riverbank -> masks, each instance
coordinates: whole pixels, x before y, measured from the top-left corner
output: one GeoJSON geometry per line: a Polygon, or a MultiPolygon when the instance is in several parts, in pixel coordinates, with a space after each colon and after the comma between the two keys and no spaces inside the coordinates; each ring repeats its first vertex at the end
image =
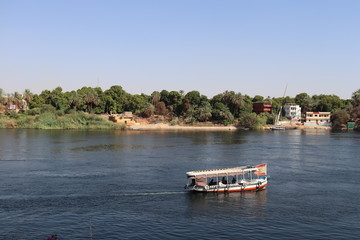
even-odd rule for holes
{"type": "MultiPolygon", "coordinates": [[[[281,125],[285,127],[285,130],[290,130],[297,129],[301,130],[312,129],[318,129],[327,130],[331,130],[331,127],[329,126],[313,126],[299,125],[293,126],[295,125],[281,125]]],[[[263,126],[263,129],[266,130],[271,130],[272,125],[267,125],[263,126]]]]}
{"type": "MultiPolygon", "coordinates": [[[[159,123],[155,124],[151,124],[139,125],[128,126],[124,129],[138,131],[155,131],[159,130],[180,131],[227,131],[248,130],[247,128],[237,127],[232,125],[228,126],[192,126],[190,125],[186,126],[174,125],[174,126],[164,123],[159,123]]],[[[297,129],[302,130],[312,129],[331,130],[331,127],[325,126],[306,126],[300,125],[302,126],[285,126],[286,131],[287,130],[293,130],[297,129]]],[[[259,129],[267,130],[271,130],[269,125],[266,125],[259,129]]]]}
{"type": "MultiPolygon", "coordinates": [[[[234,125],[224,125],[214,124],[210,122],[206,123],[202,123],[185,125],[174,125],[166,121],[157,122],[153,123],[149,123],[148,119],[143,119],[143,121],[134,125],[126,125],[118,123],[114,123],[108,120],[109,115],[96,115],[79,112],[63,115],[58,115],[54,113],[45,113],[35,116],[31,116],[24,114],[19,114],[7,116],[2,114],[0,117],[0,128],[39,129],[121,129],[133,131],[160,131],[164,130],[173,131],[225,131],[248,130],[248,129],[242,127],[238,127],[234,125]]],[[[319,129],[330,130],[332,127],[324,126],[314,126],[292,125],[284,125],[287,130],[294,129],[319,129]]],[[[259,128],[265,130],[270,130],[271,125],[266,125],[259,128]]]]}
{"type": "Polygon", "coordinates": [[[178,130],[193,131],[233,131],[238,130],[240,129],[234,126],[189,126],[171,125],[163,123],[156,123],[158,124],[153,124],[137,125],[129,126],[125,129],[142,131],[157,130],[173,130],[180,131],[178,130]]]}

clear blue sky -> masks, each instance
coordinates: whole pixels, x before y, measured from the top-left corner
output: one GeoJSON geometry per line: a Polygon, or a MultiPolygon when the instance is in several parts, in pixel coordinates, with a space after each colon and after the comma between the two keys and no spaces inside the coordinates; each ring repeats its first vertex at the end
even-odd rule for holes
{"type": "Polygon", "coordinates": [[[36,93],[59,86],[65,91],[75,90],[83,86],[100,87],[105,90],[114,85],[120,85],[128,92],[133,94],[144,93],[149,94],[156,90],[196,90],[209,97],[227,90],[231,90],[252,96],[258,95],[274,97],[282,96],[286,83],[288,85],[287,95],[293,97],[299,93],[305,92],[311,95],[320,94],[335,94],[342,98],[350,98],[352,93],[360,88],[360,0],[335,1],[329,0],[260,0],[254,1],[236,0],[232,1],[194,0],[130,0],[125,1],[57,0],[0,0],[0,86],[6,93],[23,92],[26,88],[36,93]]]}

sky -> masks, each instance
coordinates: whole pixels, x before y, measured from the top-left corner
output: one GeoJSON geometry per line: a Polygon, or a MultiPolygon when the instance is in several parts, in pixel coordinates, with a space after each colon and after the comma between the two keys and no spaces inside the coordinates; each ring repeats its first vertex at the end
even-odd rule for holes
{"type": "Polygon", "coordinates": [[[6,93],[23,92],[26,88],[36,93],[61,86],[64,91],[76,90],[84,86],[99,87],[105,90],[116,84],[131,94],[150,94],[154,91],[169,90],[198,91],[202,94],[211,97],[227,90],[251,96],[260,95],[264,97],[282,97],[287,84],[286,95],[292,97],[304,92],[310,95],[333,94],[345,99],[351,98],[352,93],[360,88],[360,0],[256,0],[252,1],[238,0],[104,0],[19,0],[0,0],[0,87],[6,93]]]}

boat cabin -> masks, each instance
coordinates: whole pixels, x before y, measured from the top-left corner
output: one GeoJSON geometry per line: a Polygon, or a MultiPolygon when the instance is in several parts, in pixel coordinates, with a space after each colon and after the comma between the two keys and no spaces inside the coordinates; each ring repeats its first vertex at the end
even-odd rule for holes
{"type": "Polygon", "coordinates": [[[187,172],[188,183],[184,188],[196,191],[211,192],[239,191],[253,190],[257,190],[264,189],[267,184],[267,167],[266,163],[261,165],[253,166],[246,166],[231,168],[196,171],[187,172]]]}

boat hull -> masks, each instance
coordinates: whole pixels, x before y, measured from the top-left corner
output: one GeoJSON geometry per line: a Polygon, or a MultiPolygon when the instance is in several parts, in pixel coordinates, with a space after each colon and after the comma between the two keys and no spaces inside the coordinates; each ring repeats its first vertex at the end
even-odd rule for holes
{"type": "Polygon", "coordinates": [[[189,190],[197,192],[233,192],[252,191],[258,191],[266,189],[267,185],[267,182],[263,182],[265,183],[257,184],[253,184],[245,186],[244,185],[234,184],[227,185],[221,186],[217,185],[213,186],[206,186],[202,187],[198,186],[188,187],[189,190]]]}

